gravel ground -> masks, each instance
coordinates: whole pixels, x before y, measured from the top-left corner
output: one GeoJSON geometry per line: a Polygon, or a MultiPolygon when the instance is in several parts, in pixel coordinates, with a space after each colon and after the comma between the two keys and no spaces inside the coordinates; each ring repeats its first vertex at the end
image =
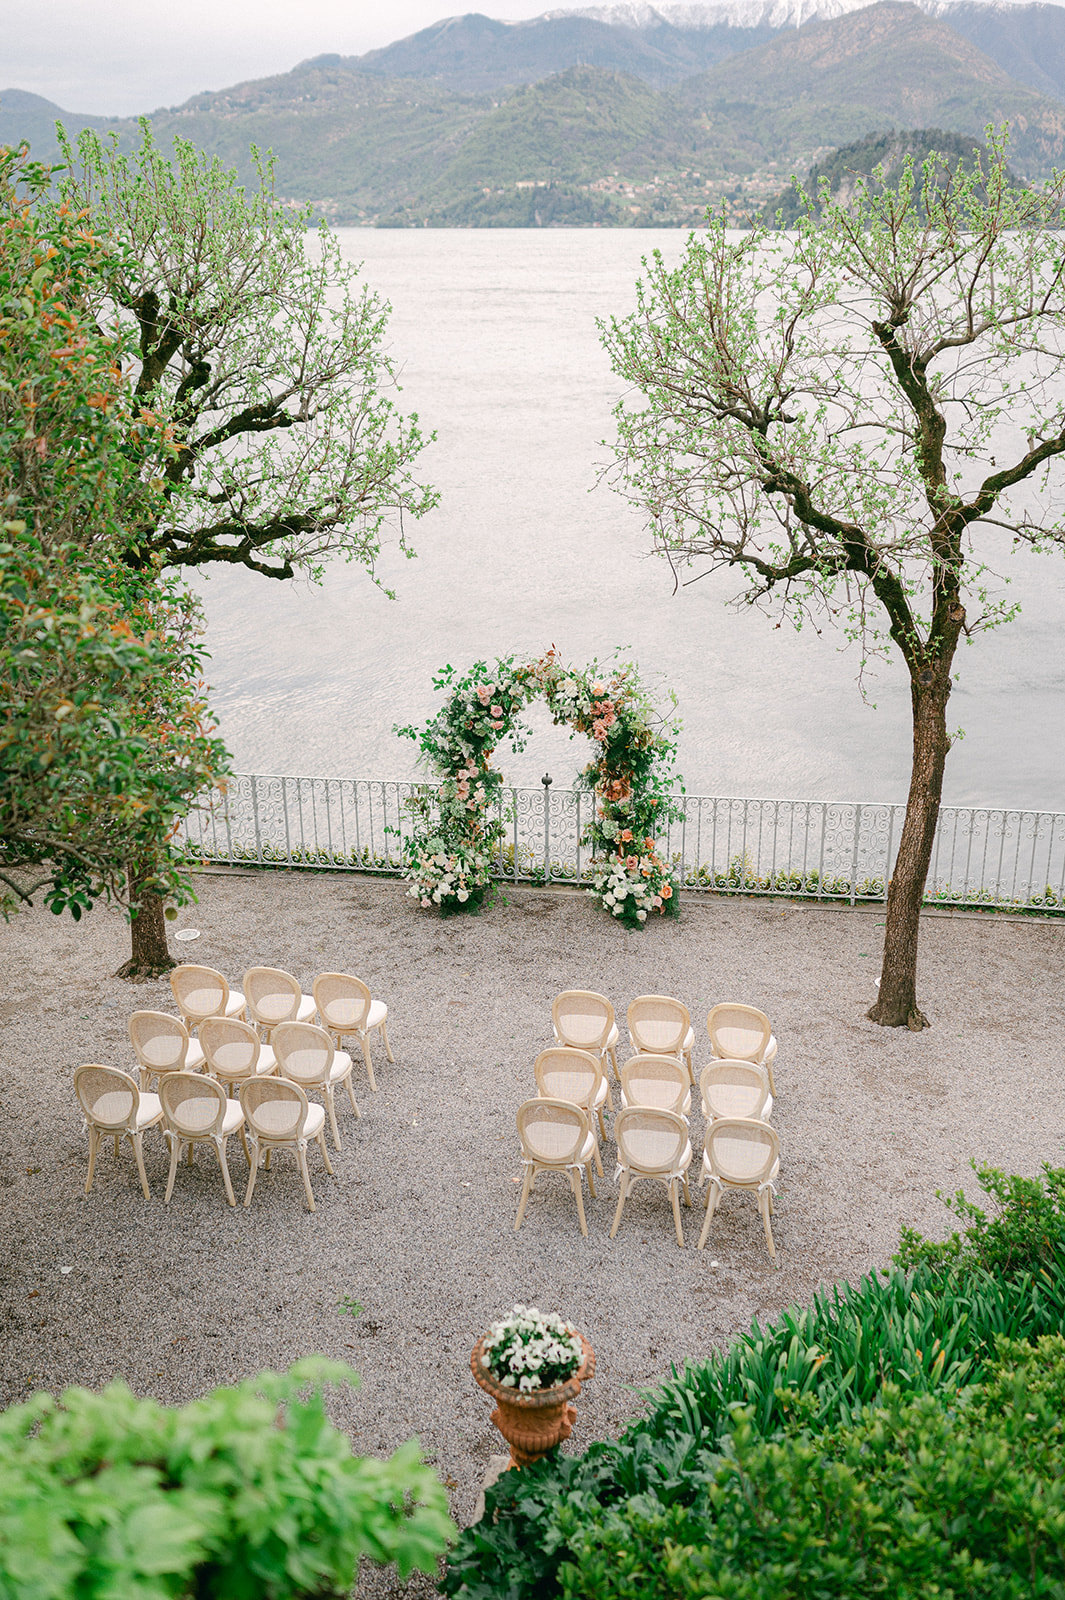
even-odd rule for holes
{"type": "MultiPolygon", "coordinates": [[[[355,971],[388,1003],[394,1066],[374,1047],[378,1094],[355,1064],[361,1122],[338,1100],[343,1147],[330,1180],[311,1149],[317,1214],[306,1211],[294,1161],[282,1155],[259,1179],[250,1209],[229,1210],[211,1158],[180,1170],[171,1206],[164,1210],[166,1147],[154,1133],[145,1142],[152,1201],[142,1199],[130,1150],[102,1155],[93,1193],[83,1195],[87,1148],[70,1083],[73,1066],[91,1060],[132,1068],[126,1016],[138,1007],[174,1010],[167,982],[132,987],[109,976],[128,954],[128,929],[119,914],[101,907],[79,927],[39,910],[0,927],[4,1234],[2,1402],[122,1375],[135,1390],[172,1404],[315,1350],[355,1365],[361,1387],[334,1397],[331,1410],[361,1453],[388,1453],[414,1432],[449,1488],[457,1521],[469,1521],[488,1457],[501,1447],[468,1369],[469,1349],[488,1323],[518,1300],[561,1311],[593,1340],[598,1374],[582,1393],[573,1447],[616,1434],[640,1403],[635,1391],[834,1279],[854,1278],[889,1259],[903,1223],[940,1235],[949,1221],[934,1190],[975,1189],[969,1157],[1030,1175],[1065,1149],[1065,1074],[1061,1073],[1065,928],[1057,923],[929,914],[923,921],[920,1000],[934,1027],[920,1035],[865,1021],[879,967],[881,912],[685,896],[683,917],[628,934],[575,892],[514,890],[489,914],[444,922],[416,907],[393,881],[269,873],[205,876],[179,924],[201,928],[201,938],[174,950],[224,971],[235,985],[253,963],[288,968],[308,991],[319,970],[355,971]],[[590,1237],[583,1241],[563,1178],[540,1177],[520,1233],[513,1233],[520,1167],[514,1110],[533,1090],[532,1058],[550,1039],[550,1002],[567,986],[605,991],[621,1018],[634,994],[661,991],[684,999],[696,1024],[696,1070],[709,1058],[704,1014],[719,999],[744,999],[769,1013],[779,1041],[775,1118],[783,1148],[775,1230],[780,1271],[770,1265],[754,1200],[726,1196],[704,1253],[697,1253],[701,1189],[678,1250],[662,1186],[637,1185],[615,1241],[608,1238],[616,1196],[606,1144],[607,1182],[587,1205],[590,1237]],[[356,1319],[337,1310],[343,1296],[364,1307],[356,1319]]],[[[368,1572],[359,1594],[398,1594],[386,1576],[368,1572]]],[[[237,1141],[230,1157],[239,1200],[246,1167],[237,1141]]],[[[702,1120],[693,1115],[693,1145],[701,1150],[702,1120]]]]}

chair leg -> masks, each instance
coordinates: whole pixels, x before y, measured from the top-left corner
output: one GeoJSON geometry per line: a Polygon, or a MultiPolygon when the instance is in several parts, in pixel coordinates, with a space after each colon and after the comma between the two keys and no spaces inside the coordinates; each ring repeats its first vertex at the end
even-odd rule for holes
{"type": "Polygon", "coordinates": [[[516,1233],[519,1229],[524,1216],[531,1189],[532,1168],[527,1165],[525,1169],[518,1211],[514,1227],[516,1233]]]}
{"type": "Polygon", "coordinates": [[[593,1162],[589,1161],[586,1165],[585,1169],[587,1173],[590,1194],[594,1199],[596,1195],[595,1180],[593,1166],[593,1162]]]}
{"type": "Polygon", "coordinates": [[[340,1151],[342,1146],[337,1123],[334,1098],[331,1085],[323,1084],[323,1091],[326,1102],[335,1148],[340,1151]]]}
{"type": "Polygon", "coordinates": [[[697,1247],[700,1251],[704,1248],[718,1200],[720,1196],[720,1191],[715,1183],[711,1183],[708,1192],[706,1213],[704,1222],[697,1247]]]}
{"type": "Polygon", "coordinates": [[[145,1199],[151,1199],[150,1191],[143,1160],[142,1143],[142,1134],[138,1132],[132,1135],[132,1140],[136,1162],[142,1189],[145,1199]]]}
{"type": "Polygon", "coordinates": [[[621,1177],[618,1204],[616,1210],[612,1228],[610,1234],[610,1238],[615,1237],[619,1226],[627,1194],[628,1184],[628,1172],[623,1172],[621,1177]]]}
{"type": "Polygon", "coordinates": [[[367,1069],[370,1087],[372,1092],[376,1092],[376,1082],[367,1037],[365,1034],[360,1034],[359,1039],[367,1069]]]}
{"type": "Polygon", "coordinates": [[[300,1143],[297,1147],[297,1158],[309,1207],[313,1213],[316,1209],[307,1165],[306,1144],[300,1143]]]}
{"type": "Polygon", "coordinates": [[[674,1219],[678,1246],[683,1248],[684,1242],[679,1205],[679,1198],[678,1194],[679,1186],[677,1179],[671,1179],[668,1184],[674,1219]]]}
{"type": "Polygon", "coordinates": [[[686,1052],[683,1058],[688,1071],[689,1077],[692,1087],[696,1084],[693,1067],[693,1058],[691,1052],[686,1052]]]}
{"type": "Polygon", "coordinates": [[[96,1158],[100,1140],[100,1131],[90,1123],[87,1128],[89,1143],[89,1162],[85,1190],[86,1196],[90,1192],[94,1176],[96,1158]]]}
{"type": "Polygon", "coordinates": [[[226,1138],[220,1138],[216,1144],[216,1149],[223,1176],[227,1199],[227,1202],[232,1208],[236,1203],[228,1166],[226,1152],[226,1138]]]}
{"type": "Polygon", "coordinates": [[[180,1141],[175,1134],[171,1139],[171,1155],[167,1186],[163,1204],[168,1205],[171,1199],[176,1177],[176,1173],[180,1158],[180,1141]]]}
{"type": "Polygon", "coordinates": [[[605,1176],[600,1154],[598,1140],[593,1140],[593,1158],[596,1169],[601,1177],[605,1176]]]}
{"type": "Polygon", "coordinates": [[[614,1074],[616,1080],[620,1083],[620,1075],[616,1051],[616,1047],[611,1047],[608,1052],[614,1074]]]}
{"type": "Polygon", "coordinates": [[[119,1152],[122,1135],[114,1135],[114,1158],[116,1165],[119,1159],[119,1152]]]}
{"type": "Polygon", "coordinates": [[[331,1176],[335,1175],[330,1162],[324,1134],[324,1129],[317,1136],[317,1141],[321,1150],[326,1171],[331,1176]]]}
{"type": "Polygon", "coordinates": [[[583,1194],[580,1170],[576,1168],[572,1168],[570,1173],[572,1186],[576,1199],[582,1235],[587,1239],[588,1233],[583,1203],[583,1194]]]}
{"type": "MultiPolygon", "coordinates": [[[[610,1113],[614,1113],[614,1106],[610,1082],[605,1070],[604,1072],[604,1081],[606,1084],[606,1091],[605,1104],[610,1113]]],[[[600,1109],[600,1120],[602,1120],[602,1113],[600,1109]]]]}
{"type": "Polygon", "coordinates": [[[353,1086],[353,1074],[349,1073],[346,1079],[347,1092],[352,1107],[357,1117],[361,1119],[361,1112],[354,1095],[353,1086]]]}
{"type": "Polygon", "coordinates": [[[239,1134],[246,1160],[249,1166],[251,1165],[251,1157],[247,1141],[245,1125],[242,1123],[239,1130],[239,1134]]]}
{"type": "Polygon", "coordinates": [[[684,1174],[681,1180],[683,1187],[684,1199],[687,1206],[691,1207],[691,1201],[688,1178],[687,1174],[684,1174]]]}
{"type": "Polygon", "coordinates": [[[259,1160],[259,1148],[257,1139],[253,1136],[252,1143],[252,1156],[249,1162],[249,1175],[244,1202],[246,1208],[250,1203],[255,1185],[259,1160]]]}
{"type": "Polygon", "coordinates": [[[380,1030],[385,1047],[387,1059],[394,1064],[394,1058],[392,1053],[387,1032],[387,1025],[384,1020],[380,1025],[380,1030]]]}
{"type": "Polygon", "coordinates": [[[602,1105],[597,1110],[598,1123],[600,1132],[600,1137],[605,1140],[606,1134],[602,1105]]]}
{"type": "Polygon", "coordinates": [[[759,1208],[762,1214],[769,1253],[775,1265],[776,1255],[770,1220],[770,1195],[767,1191],[759,1196],[759,1208]]]}

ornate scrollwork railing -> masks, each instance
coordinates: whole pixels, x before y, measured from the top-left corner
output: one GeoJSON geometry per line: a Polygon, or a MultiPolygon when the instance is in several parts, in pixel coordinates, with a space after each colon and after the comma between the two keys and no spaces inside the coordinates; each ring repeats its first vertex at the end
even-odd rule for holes
{"type": "MultiPolygon", "coordinates": [[[[884,899],[906,810],[902,804],[787,800],[683,795],[683,814],[662,836],[659,850],[676,868],[685,889],[749,895],[791,896],[857,903],[884,899]]],[[[407,781],[241,774],[231,778],[224,793],[213,793],[185,820],[177,842],[191,860],[217,864],[399,873],[410,822],[404,802],[421,786],[407,781]]],[[[929,903],[1065,909],[1065,813],[990,807],[944,807],[940,814],[926,894],[929,903]]],[[[582,838],[591,814],[592,796],[545,783],[539,789],[504,789],[498,806],[507,829],[497,859],[497,877],[516,882],[587,882],[588,854],[582,838]]]]}

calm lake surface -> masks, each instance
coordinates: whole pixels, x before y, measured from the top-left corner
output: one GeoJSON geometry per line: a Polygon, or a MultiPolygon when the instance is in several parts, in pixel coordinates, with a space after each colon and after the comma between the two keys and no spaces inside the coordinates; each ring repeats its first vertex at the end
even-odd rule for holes
{"type": "MultiPolygon", "coordinates": [[[[553,643],[565,661],[580,666],[624,648],[651,682],[676,691],[683,727],[678,766],[689,792],[815,799],[903,800],[907,789],[910,748],[908,685],[900,665],[876,665],[864,703],[855,682],[859,658],[832,629],[794,631],[759,614],[730,609],[736,578],[709,577],[673,595],[669,568],[648,557],[640,519],[597,476],[619,389],[598,340],[595,319],[631,309],[641,255],[656,247],[678,259],[686,237],[678,231],[350,230],[340,234],[346,255],[365,262],[365,279],[392,302],[391,344],[402,371],[402,405],[439,433],[421,472],[443,492],[440,508],[408,530],[417,561],[386,553],[379,574],[399,598],[390,603],[356,567],[334,564],[321,587],[269,580],[244,570],[216,569],[199,584],[207,607],[212,700],[237,770],[354,777],[412,777],[415,747],[393,735],[392,725],[423,721],[440,701],[430,684],[437,667],[507,654],[538,655],[553,643]]],[[[947,802],[1064,809],[1065,559],[1059,555],[1011,557],[1011,595],[1023,604],[1018,620],[958,651],[950,720],[966,733],[948,757],[947,802]]],[[[533,786],[546,771],[563,787],[587,760],[591,742],[552,728],[543,706],[529,717],[536,734],[523,754],[496,757],[510,783],[533,786]]]]}

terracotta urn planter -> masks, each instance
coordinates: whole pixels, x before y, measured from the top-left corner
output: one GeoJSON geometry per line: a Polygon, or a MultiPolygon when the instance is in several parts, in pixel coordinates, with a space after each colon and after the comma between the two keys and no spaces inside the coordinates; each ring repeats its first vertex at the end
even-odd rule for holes
{"type": "Polygon", "coordinates": [[[580,1335],[583,1354],[581,1365],[572,1378],[551,1388],[524,1392],[502,1385],[487,1366],[483,1347],[484,1337],[474,1347],[471,1357],[471,1368],[475,1381],[497,1403],[491,1419],[510,1447],[511,1467],[527,1466],[537,1460],[570,1436],[577,1413],[573,1403],[583,1384],[595,1374],[595,1353],[584,1336],[580,1335]]]}

